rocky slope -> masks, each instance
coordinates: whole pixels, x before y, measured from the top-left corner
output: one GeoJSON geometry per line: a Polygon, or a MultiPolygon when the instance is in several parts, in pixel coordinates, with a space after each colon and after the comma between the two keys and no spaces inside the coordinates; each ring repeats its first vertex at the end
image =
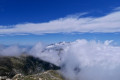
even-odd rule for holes
{"type": "MultiPolygon", "coordinates": [[[[39,59],[32,56],[24,55],[20,55],[22,56],[16,57],[4,56],[0,57],[0,76],[6,76],[10,78],[11,78],[17,74],[27,75],[31,75],[43,72],[49,70],[57,70],[61,68],[52,64],[39,59]]],[[[27,80],[29,79],[24,79],[27,80]]]]}
{"type": "Polygon", "coordinates": [[[40,73],[36,73],[38,74],[24,76],[20,74],[15,75],[12,80],[64,80],[64,79],[57,71],[53,70],[48,70],[48,71],[40,73]]]}

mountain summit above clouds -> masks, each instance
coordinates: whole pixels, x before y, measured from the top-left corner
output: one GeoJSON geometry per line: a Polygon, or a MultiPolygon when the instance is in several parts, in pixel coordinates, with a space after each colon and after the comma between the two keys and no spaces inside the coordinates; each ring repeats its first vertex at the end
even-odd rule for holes
{"type": "MultiPolygon", "coordinates": [[[[31,48],[29,52],[28,52],[30,56],[25,56],[25,55],[17,57],[12,57],[5,56],[4,58],[0,58],[1,60],[0,64],[4,65],[0,67],[2,72],[2,70],[8,72],[9,70],[13,72],[8,75],[12,75],[15,73],[21,73],[25,75],[31,75],[36,74],[37,76],[37,73],[42,72],[53,69],[54,70],[59,70],[62,75],[63,76],[69,80],[92,80],[119,80],[120,66],[120,46],[115,46],[111,44],[111,41],[106,40],[105,42],[89,41],[88,41],[84,39],[82,40],[77,40],[73,42],[68,43],[66,42],[62,42],[53,44],[46,46],[45,46],[40,43],[37,44],[31,48]],[[14,66],[10,65],[13,64],[13,63],[15,64],[14,66]],[[6,67],[9,66],[11,67],[6,67]],[[96,76],[98,77],[93,77],[96,76]],[[12,60],[12,63],[11,62],[12,60]]],[[[6,76],[8,73],[6,74],[5,72],[6,76]]],[[[27,53],[26,55],[28,55],[27,53]]]]}

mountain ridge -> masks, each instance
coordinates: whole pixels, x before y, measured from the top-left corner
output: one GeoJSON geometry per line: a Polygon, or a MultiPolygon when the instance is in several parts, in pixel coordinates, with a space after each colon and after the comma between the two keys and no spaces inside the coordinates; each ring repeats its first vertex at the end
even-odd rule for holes
{"type": "Polygon", "coordinates": [[[10,78],[11,78],[17,74],[30,75],[43,72],[49,70],[58,70],[61,68],[53,64],[42,60],[38,58],[34,57],[30,55],[22,55],[20,56],[16,56],[18,57],[12,56],[0,56],[0,76],[6,76],[10,78]]]}

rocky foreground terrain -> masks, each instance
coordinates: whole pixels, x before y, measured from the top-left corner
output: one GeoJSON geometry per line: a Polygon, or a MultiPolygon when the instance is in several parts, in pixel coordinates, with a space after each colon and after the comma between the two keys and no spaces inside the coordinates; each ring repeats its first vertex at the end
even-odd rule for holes
{"type": "Polygon", "coordinates": [[[63,78],[58,71],[61,68],[57,66],[55,66],[55,65],[44,61],[39,59],[32,56],[26,55],[22,55],[18,57],[2,56],[0,58],[0,80],[6,80],[4,79],[9,80],[64,80],[63,78]]]}
{"type": "Polygon", "coordinates": [[[25,76],[21,74],[17,74],[11,79],[14,80],[65,80],[63,78],[57,71],[53,70],[49,70],[41,73],[30,75],[25,76]]]}

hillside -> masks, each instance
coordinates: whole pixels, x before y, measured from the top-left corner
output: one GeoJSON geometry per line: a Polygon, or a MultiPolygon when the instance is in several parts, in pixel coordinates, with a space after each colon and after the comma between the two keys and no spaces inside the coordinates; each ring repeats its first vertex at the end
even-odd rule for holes
{"type": "Polygon", "coordinates": [[[57,70],[61,68],[52,64],[39,59],[32,56],[26,55],[22,55],[18,57],[16,57],[4,56],[0,57],[0,76],[6,76],[10,78],[11,78],[17,74],[27,75],[31,75],[43,72],[49,70],[57,70]]]}
{"type": "Polygon", "coordinates": [[[65,80],[63,78],[57,71],[53,70],[48,70],[48,71],[40,73],[37,74],[24,76],[25,75],[18,74],[13,77],[12,80],[65,80]]]}

